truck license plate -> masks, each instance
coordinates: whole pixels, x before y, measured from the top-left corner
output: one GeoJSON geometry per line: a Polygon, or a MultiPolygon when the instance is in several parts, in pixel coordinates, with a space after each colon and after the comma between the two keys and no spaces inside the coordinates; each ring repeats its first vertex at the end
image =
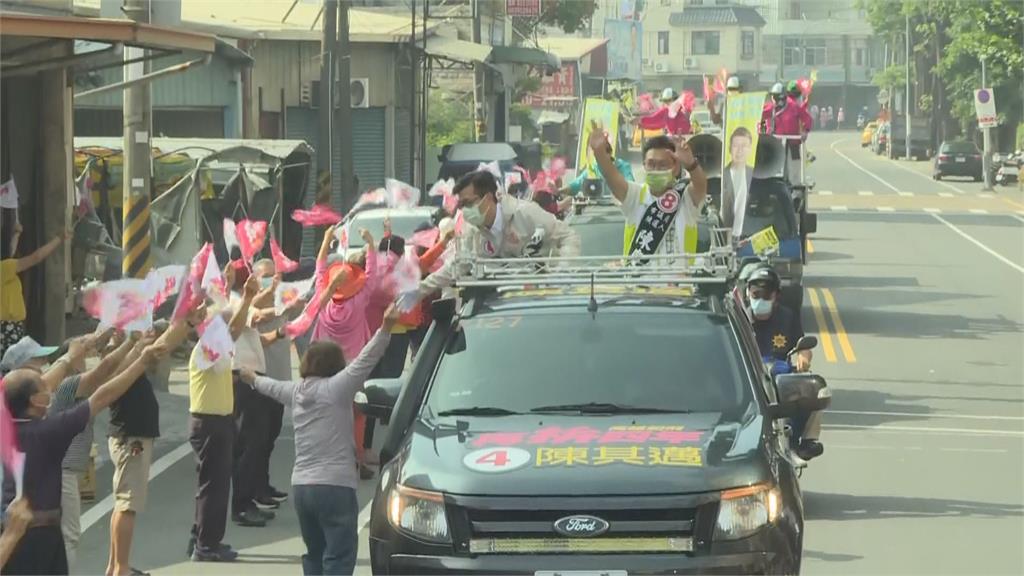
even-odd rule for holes
{"type": "Polygon", "coordinates": [[[963,157],[957,157],[956,160],[956,162],[961,163],[965,162],[967,158],[963,157]]]}

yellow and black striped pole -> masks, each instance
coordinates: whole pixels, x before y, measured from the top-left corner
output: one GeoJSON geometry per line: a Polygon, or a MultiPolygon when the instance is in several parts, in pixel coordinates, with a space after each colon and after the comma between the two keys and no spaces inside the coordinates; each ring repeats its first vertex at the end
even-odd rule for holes
{"type": "MultiPolygon", "coordinates": [[[[124,151],[122,211],[123,220],[122,235],[122,274],[124,278],[144,278],[151,267],[150,240],[150,194],[152,179],[151,122],[151,104],[150,83],[141,80],[146,72],[146,62],[136,62],[147,54],[143,48],[124,47],[125,81],[139,81],[125,88],[123,100],[124,130],[124,151]]],[[[128,18],[140,22],[148,23],[150,14],[150,0],[124,0],[123,9],[128,18]]]]}

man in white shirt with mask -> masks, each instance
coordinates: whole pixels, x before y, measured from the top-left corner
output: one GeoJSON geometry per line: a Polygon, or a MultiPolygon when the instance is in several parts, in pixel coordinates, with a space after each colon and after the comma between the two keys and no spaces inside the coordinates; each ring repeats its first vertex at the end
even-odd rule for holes
{"type": "Polygon", "coordinates": [[[707,196],[707,177],[687,144],[664,135],[647,140],[643,148],[645,179],[642,184],[627,181],[616,168],[606,148],[606,136],[599,126],[593,125],[588,143],[614,196],[618,200],[626,222],[623,240],[623,255],[637,255],[694,254],[696,250],[698,209],[707,196]],[[674,189],[676,168],[680,165],[690,173],[690,182],[681,194],[674,189]]]}
{"type": "Polygon", "coordinates": [[[722,198],[722,206],[721,211],[723,224],[733,230],[733,236],[738,238],[742,236],[743,227],[749,189],[753,174],[753,169],[748,163],[752,149],[753,138],[750,132],[744,127],[737,127],[729,137],[729,143],[731,162],[723,175],[722,198]]]}
{"type": "MultiPolygon", "coordinates": [[[[469,249],[479,258],[547,257],[551,256],[576,257],[580,255],[580,240],[576,231],[534,202],[518,199],[508,194],[499,194],[498,181],[491,172],[480,170],[463,176],[456,184],[453,191],[458,198],[458,205],[468,226],[459,241],[460,249],[469,249]]],[[[418,289],[401,295],[398,306],[401,311],[408,311],[423,297],[453,285],[458,275],[454,259],[449,259],[440,269],[423,280],[418,289]]]]}

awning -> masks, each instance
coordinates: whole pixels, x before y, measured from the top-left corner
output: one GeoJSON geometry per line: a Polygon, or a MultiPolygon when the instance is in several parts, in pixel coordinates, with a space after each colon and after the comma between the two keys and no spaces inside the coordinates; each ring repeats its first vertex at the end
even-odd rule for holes
{"type": "Polygon", "coordinates": [[[101,19],[55,16],[41,16],[17,13],[1,12],[0,17],[0,28],[5,36],[76,40],[86,40],[109,43],[118,43],[138,47],[167,50],[177,50],[207,53],[214,53],[216,45],[214,36],[195,32],[172,29],[126,20],[101,19]]]}
{"type": "Polygon", "coordinates": [[[495,64],[520,64],[545,67],[553,73],[557,71],[561,68],[561,61],[557,56],[541,49],[528,47],[514,46],[497,46],[492,49],[491,56],[491,62],[495,64]]]}
{"type": "Polygon", "coordinates": [[[429,55],[450,60],[469,64],[477,62],[481,63],[486,62],[491,55],[493,50],[490,46],[443,36],[435,35],[427,38],[424,50],[429,55]]]}

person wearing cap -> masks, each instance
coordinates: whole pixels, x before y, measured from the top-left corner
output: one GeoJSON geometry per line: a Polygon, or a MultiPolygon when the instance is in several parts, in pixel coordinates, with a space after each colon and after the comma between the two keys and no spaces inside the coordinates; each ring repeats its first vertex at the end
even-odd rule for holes
{"type": "Polygon", "coordinates": [[[693,133],[690,118],[691,110],[680,106],[674,114],[671,109],[673,103],[678,97],[673,88],[669,87],[664,89],[661,96],[662,108],[647,116],[638,118],[637,121],[640,127],[645,130],[663,130],[665,134],[672,136],[687,135],[693,133]]]}
{"type": "Polygon", "coordinates": [[[725,102],[728,97],[742,93],[742,84],[737,76],[730,76],[727,81],[726,86],[726,98],[722,98],[722,102],[717,108],[708,101],[708,107],[711,119],[714,124],[719,126],[723,126],[723,117],[725,113],[725,102]]]}
{"type": "Polygon", "coordinates": [[[15,223],[12,235],[8,236],[5,230],[0,236],[0,355],[3,355],[8,347],[13,345],[25,336],[25,322],[27,314],[22,284],[19,275],[41,263],[48,257],[64,242],[71,238],[71,233],[67,231],[57,236],[27,256],[17,258],[20,237],[23,231],[20,223],[15,223]]]}
{"type": "Polygon", "coordinates": [[[57,355],[60,348],[55,346],[42,346],[31,337],[25,336],[5,352],[0,363],[0,372],[6,373],[18,369],[31,369],[41,373],[42,382],[48,391],[53,392],[62,381],[69,375],[71,365],[82,359],[89,353],[88,345],[88,338],[74,338],[68,341],[65,354],[60,355],[50,364],[50,359],[57,355]]]}
{"type": "MultiPolygon", "coordinates": [[[[138,354],[124,370],[98,387],[82,402],[67,410],[52,414],[47,413],[55,396],[45,387],[40,373],[32,369],[15,369],[4,378],[5,401],[15,422],[18,445],[25,455],[23,483],[25,499],[33,506],[33,520],[15,551],[0,571],[5,574],[68,574],[68,565],[61,527],[61,465],[75,437],[86,429],[90,419],[107,407],[127,390],[144,370],[165,356],[169,348],[167,341],[152,343],[141,341],[135,346],[138,354]]],[[[5,474],[2,492],[2,501],[4,509],[15,497],[14,478],[5,474]]]]}
{"type": "MultiPolygon", "coordinates": [[[[790,361],[788,354],[795,347],[798,340],[804,336],[800,315],[780,302],[781,279],[771,267],[764,265],[753,269],[746,281],[746,301],[748,305],[757,342],[762,355],[780,361],[790,361]]],[[[792,437],[797,455],[806,460],[819,456],[823,453],[823,446],[818,440],[820,434],[821,412],[815,412],[808,416],[805,421],[794,420],[792,437]]],[[[809,350],[802,350],[792,356],[793,370],[797,372],[809,372],[813,353],[809,350]]]]}
{"type": "Polygon", "coordinates": [[[775,117],[786,107],[786,96],[782,82],[776,82],[772,86],[769,92],[770,99],[763,104],[761,121],[759,125],[761,134],[773,134],[775,131],[775,117]]]}

